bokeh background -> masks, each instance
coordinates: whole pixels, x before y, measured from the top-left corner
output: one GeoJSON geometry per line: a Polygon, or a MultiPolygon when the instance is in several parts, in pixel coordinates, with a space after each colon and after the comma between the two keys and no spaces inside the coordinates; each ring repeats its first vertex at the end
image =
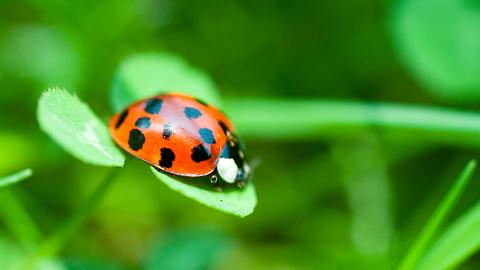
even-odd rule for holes
{"type": "MultiPolygon", "coordinates": [[[[34,169],[33,177],[12,188],[44,235],[52,232],[71,215],[105,175],[107,169],[82,163],[66,153],[39,129],[36,116],[37,100],[47,87],[59,86],[77,94],[106,122],[110,116],[109,91],[117,66],[129,55],[145,52],[161,52],[176,55],[209,75],[221,91],[227,113],[241,110],[228,104],[242,104],[242,100],[356,100],[371,103],[388,102],[476,111],[480,100],[480,2],[472,0],[322,1],[248,1],[120,0],[86,1],[37,0],[17,1],[2,0],[0,7],[0,175],[6,175],[27,167],[34,169]]],[[[152,175],[144,163],[130,158],[118,179],[86,222],[68,242],[51,269],[389,269],[396,265],[467,161],[479,157],[480,140],[466,144],[455,140],[434,141],[407,133],[397,134],[376,128],[367,128],[352,135],[330,126],[326,137],[321,131],[295,136],[254,136],[255,131],[243,135],[249,155],[261,160],[254,177],[259,202],[255,212],[243,219],[227,215],[201,205],[167,188],[152,175]]],[[[22,247],[6,224],[13,218],[7,201],[0,200],[0,268],[9,261],[22,259],[22,247]]],[[[451,217],[456,217],[475,202],[480,194],[480,182],[474,180],[451,217]]],[[[460,269],[479,269],[478,255],[461,264],[460,269]]]]}

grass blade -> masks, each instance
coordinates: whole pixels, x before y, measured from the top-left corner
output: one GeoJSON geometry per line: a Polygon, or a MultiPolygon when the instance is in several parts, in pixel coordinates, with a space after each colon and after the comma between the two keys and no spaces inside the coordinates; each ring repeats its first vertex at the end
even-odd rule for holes
{"type": "Polygon", "coordinates": [[[461,174],[457,179],[454,185],[446,195],[425,226],[400,265],[399,270],[407,270],[414,269],[419,261],[424,255],[427,248],[433,237],[448,215],[452,210],[469,182],[476,166],[476,161],[471,160],[467,165],[461,174]]]}
{"type": "Polygon", "coordinates": [[[452,224],[432,246],[419,264],[419,270],[433,270],[452,269],[465,260],[474,253],[480,249],[480,201],[466,213],[461,216],[456,222],[452,224]]]}

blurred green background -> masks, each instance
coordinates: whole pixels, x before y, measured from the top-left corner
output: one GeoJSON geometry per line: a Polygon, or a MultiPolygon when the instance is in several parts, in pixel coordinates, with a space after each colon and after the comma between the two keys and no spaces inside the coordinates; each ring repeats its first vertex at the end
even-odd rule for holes
{"type": "MultiPolygon", "coordinates": [[[[114,184],[86,222],[67,243],[58,258],[45,262],[45,269],[389,269],[396,266],[468,159],[479,157],[480,135],[466,142],[453,133],[444,138],[439,129],[420,134],[367,125],[353,132],[344,126],[329,125],[296,134],[296,124],[276,126],[288,136],[278,136],[275,130],[254,131],[263,127],[248,112],[252,103],[259,112],[277,109],[279,118],[300,112],[305,100],[357,100],[374,107],[377,101],[441,107],[476,112],[480,98],[480,2],[475,0],[321,1],[246,1],[120,0],[86,1],[39,0],[15,1],[1,0],[0,8],[0,176],[7,175],[27,167],[35,171],[31,179],[11,188],[44,235],[51,233],[71,215],[105,175],[108,169],[82,163],[66,153],[39,129],[36,117],[37,100],[47,87],[59,86],[77,94],[106,122],[111,115],[109,91],[117,68],[129,55],[146,52],[172,53],[209,75],[219,88],[225,110],[238,125],[250,157],[262,160],[253,177],[259,202],[255,212],[244,219],[226,215],[199,204],[167,188],[154,177],[144,163],[130,158],[114,184]],[[269,101],[288,101],[279,107],[269,101]],[[287,102],[296,99],[299,103],[292,107],[287,102]]],[[[8,199],[0,197],[0,268],[4,269],[25,258],[26,251],[7,224],[14,219],[8,199]]],[[[477,201],[480,191],[480,181],[473,181],[451,216],[452,220],[477,201]]],[[[459,269],[480,269],[478,254],[460,264],[459,269]]],[[[270,118],[270,126],[275,126],[275,118],[270,118]]]]}

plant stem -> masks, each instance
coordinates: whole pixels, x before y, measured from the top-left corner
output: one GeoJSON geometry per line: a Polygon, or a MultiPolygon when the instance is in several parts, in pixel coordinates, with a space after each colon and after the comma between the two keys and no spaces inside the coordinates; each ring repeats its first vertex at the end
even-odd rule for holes
{"type": "Polygon", "coordinates": [[[364,131],[373,128],[388,135],[402,136],[417,140],[422,138],[429,141],[437,141],[452,144],[464,144],[472,146],[480,146],[480,113],[469,112],[423,106],[404,105],[380,103],[372,103],[351,101],[315,100],[264,100],[236,99],[226,101],[226,107],[232,117],[233,122],[237,124],[242,135],[246,137],[250,136],[259,139],[297,140],[314,139],[324,136],[351,136],[355,133],[364,131]]]}
{"type": "Polygon", "coordinates": [[[75,233],[102,198],[106,192],[112,185],[117,175],[121,171],[117,168],[112,168],[103,180],[86,200],[66,222],[54,233],[43,241],[43,242],[34,254],[27,260],[22,269],[29,269],[35,265],[36,261],[42,257],[50,257],[54,256],[58,253],[69,238],[75,233]]]}
{"type": "Polygon", "coordinates": [[[33,251],[37,247],[41,237],[40,231],[25,208],[16,195],[13,187],[11,187],[0,191],[0,217],[9,230],[15,235],[19,242],[21,242],[26,249],[33,251]]]}

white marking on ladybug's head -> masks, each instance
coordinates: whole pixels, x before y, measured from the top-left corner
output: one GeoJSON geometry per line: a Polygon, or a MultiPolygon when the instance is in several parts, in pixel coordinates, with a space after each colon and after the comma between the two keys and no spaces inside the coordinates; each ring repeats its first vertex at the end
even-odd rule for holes
{"type": "Polygon", "coordinates": [[[235,162],[232,158],[220,158],[218,163],[217,166],[217,170],[221,178],[228,183],[232,184],[235,182],[237,175],[239,169],[235,162]]]}

